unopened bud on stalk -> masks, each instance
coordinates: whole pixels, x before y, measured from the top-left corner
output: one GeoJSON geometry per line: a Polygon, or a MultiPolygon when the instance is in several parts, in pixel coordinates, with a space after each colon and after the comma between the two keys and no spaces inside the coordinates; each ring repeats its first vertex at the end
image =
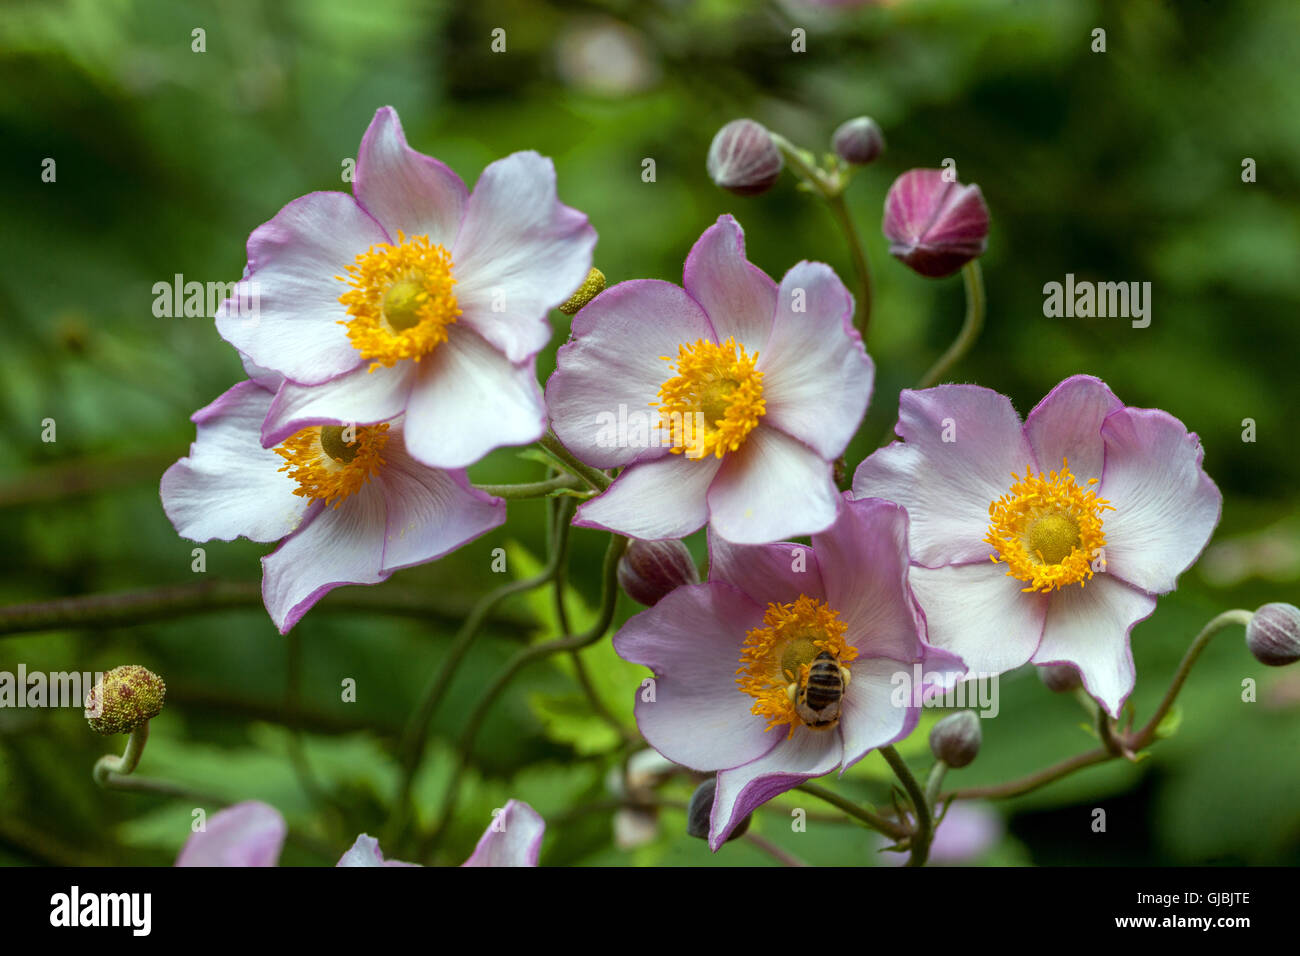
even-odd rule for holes
{"type": "Polygon", "coordinates": [[[99,734],[110,735],[133,732],[159,714],[163,708],[166,689],[164,680],[140,665],[124,665],[107,672],[88,693],[85,703],[85,715],[92,729],[99,734]]]}
{"type": "Polygon", "coordinates": [[[633,539],[618,564],[618,580],[628,595],[643,605],[652,606],[673,590],[680,586],[699,583],[698,571],[686,546],[679,540],[646,541],[633,539]]]}
{"type": "MultiPolygon", "coordinates": [[[[692,795],[688,804],[686,832],[691,836],[707,840],[709,836],[717,783],[715,775],[699,785],[692,795]]],[[[746,815],[736,826],[727,838],[727,843],[743,836],[750,826],[752,815],[746,815]]]]}
{"type": "Polygon", "coordinates": [[[891,242],[890,253],[923,277],[940,278],[953,274],[968,262],[982,255],[986,248],[989,225],[989,213],[978,186],[961,184],[949,178],[948,170],[930,169],[913,169],[901,175],[892,185],[886,198],[883,225],[883,233],[891,242]]]}
{"type": "Polygon", "coordinates": [[[1038,674],[1044,685],[1053,692],[1070,692],[1082,686],[1081,676],[1078,671],[1073,665],[1065,664],[1051,664],[1037,667],[1038,674]]]}
{"type": "Polygon", "coordinates": [[[1287,603],[1270,603],[1259,608],[1246,625],[1246,644],[1256,659],[1267,666],[1284,666],[1300,660],[1300,608],[1287,603]]]}
{"type": "Polygon", "coordinates": [[[778,179],[783,167],[783,157],[767,130],[761,125],[751,119],[739,119],[728,123],[718,131],[711,144],[707,158],[708,174],[715,184],[736,194],[746,196],[758,195],[768,190],[778,179]]]}
{"type": "Polygon", "coordinates": [[[979,719],[973,711],[966,710],[945,717],[935,725],[930,734],[930,745],[934,756],[954,769],[965,767],[975,759],[981,746],[982,736],[979,719]]]}
{"type": "Polygon", "coordinates": [[[601,271],[593,267],[582,284],[572,296],[558,307],[559,311],[566,315],[572,316],[604,290],[606,286],[606,278],[601,271]]]}
{"type": "Polygon", "coordinates": [[[878,125],[870,117],[862,116],[847,121],[839,126],[832,138],[832,149],[845,162],[855,165],[866,165],[871,163],[881,155],[885,147],[884,137],[878,125]]]}

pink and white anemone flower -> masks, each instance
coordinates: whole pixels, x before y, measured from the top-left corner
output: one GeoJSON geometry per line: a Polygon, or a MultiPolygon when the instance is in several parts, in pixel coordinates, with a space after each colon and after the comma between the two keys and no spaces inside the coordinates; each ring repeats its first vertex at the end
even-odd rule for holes
{"type": "MultiPolygon", "coordinates": [[[[175,865],[182,867],[277,867],[288,830],[283,816],[273,807],[259,801],[245,801],[218,812],[209,819],[204,830],[192,834],[179,854],[175,865]]],[[[545,824],[541,816],[527,803],[510,799],[485,831],[474,852],[461,866],[468,867],[537,867],[545,824]]],[[[385,858],[376,839],[362,833],[338,861],[337,867],[409,867],[418,865],[385,858]]]]}
{"type": "Polygon", "coordinates": [[[608,490],[579,507],[575,523],[650,540],[684,537],[708,523],[711,531],[735,543],[756,544],[822,531],[835,520],[840,498],[832,477],[832,462],[842,454],[866,412],[875,370],[853,325],[853,298],[832,270],[822,263],[801,262],[788,271],[779,286],[746,259],[742,228],[726,214],[700,236],[684,264],[684,288],[659,280],[627,281],[604,291],[575,316],[572,341],[561,348],[546,393],[555,434],[574,455],[593,467],[624,469],[608,490]]]}
{"type": "Polygon", "coordinates": [[[542,436],[547,416],[534,371],[535,357],[551,338],[548,311],[568,298],[589,274],[596,235],[584,215],[558,202],[553,164],[535,152],[517,152],[486,167],[471,195],[452,169],[408,147],[396,111],[379,109],[360,143],[352,195],[317,191],[292,202],[249,236],[245,276],[215,318],[219,334],[255,363],[284,376],[261,433],[264,444],[274,446],[305,427],[343,421],[372,425],[405,414],[410,456],[435,468],[465,468],[498,446],[526,444],[542,436]]]}
{"type": "Polygon", "coordinates": [[[965,669],[957,656],[926,644],[924,620],[908,587],[907,514],[895,504],[878,500],[846,501],[833,527],[812,536],[812,546],[784,543],[740,547],[710,535],[710,575],[707,583],[680,587],[627,622],[613,640],[619,655],[654,671],[653,695],[639,690],[635,717],[646,741],[671,761],[701,772],[719,771],[709,834],[710,848],[717,850],[732,831],[757,806],[811,778],[850,767],[870,751],[905,737],[917,724],[921,702],[934,691],[951,687],[965,669]],[[836,705],[808,711],[817,701],[811,687],[825,678],[840,684],[836,705]]]}
{"type": "Polygon", "coordinates": [[[284,634],[328,591],[343,584],[374,584],[385,580],[398,569],[433,561],[505,522],[505,503],[471,487],[464,471],[434,469],[415,460],[408,452],[403,418],[366,426],[307,426],[273,449],[262,446],[259,431],[276,394],[256,381],[244,381],[192,416],[198,431],[188,457],[178,460],[162,477],[160,490],[164,510],[179,534],[194,541],[243,537],[260,542],[281,541],[279,548],[262,558],[264,603],[276,627],[284,634]]]}
{"type": "Polygon", "coordinates": [[[980,386],[952,385],[901,393],[897,433],[902,440],[877,451],[856,469],[852,495],[884,498],[903,504],[910,517],[911,585],[927,619],[930,641],[962,656],[973,673],[1000,673],[1025,664],[1071,664],[1079,670],[1086,690],[1116,717],[1136,682],[1129,632],[1155,609],[1157,595],[1173,590],[1178,575],[1194,563],[1219,520],[1222,496],[1201,465],[1203,453],[1198,437],[1165,411],[1125,406],[1099,378],[1079,374],[1063,381],[1030,412],[1023,425],[1007,397],[980,386]]]}

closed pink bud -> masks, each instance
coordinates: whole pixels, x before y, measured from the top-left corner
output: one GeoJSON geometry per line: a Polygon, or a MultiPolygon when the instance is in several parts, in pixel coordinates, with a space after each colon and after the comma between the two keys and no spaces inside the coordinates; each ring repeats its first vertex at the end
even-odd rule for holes
{"type": "Polygon", "coordinates": [[[886,198],[882,232],[891,241],[890,252],[919,274],[935,279],[953,274],[968,262],[983,254],[986,248],[989,225],[989,214],[979,187],[946,180],[944,169],[913,169],[901,175],[892,185],[886,198]]]}
{"type": "Polygon", "coordinates": [[[643,605],[652,606],[678,586],[700,583],[698,571],[688,550],[680,540],[647,541],[632,539],[618,565],[618,580],[628,595],[643,605]]]}
{"type": "Polygon", "coordinates": [[[708,174],[715,184],[734,193],[745,196],[756,195],[766,191],[777,181],[783,167],[783,157],[766,129],[755,121],[747,119],[738,119],[727,124],[718,131],[711,144],[707,158],[708,174]]]}
{"type": "Polygon", "coordinates": [[[832,148],[841,159],[853,165],[866,165],[878,158],[885,148],[884,137],[877,123],[869,117],[862,116],[844,122],[834,133],[832,139],[832,148]]]}
{"type": "Polygon", "coordinates": [[[1069,664],[1051,664],[1037,667],[1038,674],[1044,685],[1053,692],[1067,692],[1072,691],[1082,686],[1081,677],[1077,668],[1069,664]]]}

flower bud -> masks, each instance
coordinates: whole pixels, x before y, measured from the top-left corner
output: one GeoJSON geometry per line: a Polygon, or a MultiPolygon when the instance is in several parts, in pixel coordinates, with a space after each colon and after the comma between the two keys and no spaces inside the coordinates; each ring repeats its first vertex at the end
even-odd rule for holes
{"type": "Polygon", "coordinates": [[[92,729],[99,734],[110,735],[132,732],[160,713],[163,708],[166,687],[162,679],[141,665],[123,665],[107,672],[88,693],[85,702],[85,715],[92,729]]]}
{"type": "Polygon", "coordinates": [[[707,172],[716,185],[742,196],[758,195],[766,191],[777,181],[783,167],[783,159],[778,148],[765,128],[753,120],[739,119],[728,123],[718,131],[711,144],[707,158],[707,172]]]}
{"type": "Polygon", "coordinates": [[[652,606],[678,586],[700,583],[698,571],[686,546],[679,540],[645,541],[633,538],[618,564],[618,580],[628,595],[643,605],[652,606]]]}
{"type": "Polygon", "coordinates": [[[883,225],[883,233],[891,242],[890,253],[922,276],[940,278],[953,274],[968,262],[983,254],[986,248],[989,225],[989,214],[978,185],[967,186],[944,179],[946,170],[930,169],[913,169],[901,175],[892,185],[886,198],[883,225]]]}
{"type": "Polygon", "coordinates": [[[1246,643],[1251,653],[1262,663],[1269,666],[1283,666],[1300,660],[1300,608],[1287,603],[1270,603],[1258,608],[1246,626],[1246,643]]]}
{"type": "Polygon", "coordinates": [[[979,719],[973,711],[966,710],[945,717],[934,726],[930,734],[930,746],[934,755],[952,768],[962,768],[971,763],[979,753],[982,737],[979,719]]]}
{"type": "Polygon", "coordinates": [[[572,296],[558,307],[559,311],[566,315],[572,316],[599,294],[606,286],[606,278],[601,271],[593,267],[582,284],[572,296]]]}
{"type": "Polygon", "coordinates": [[[839,126],[832,137],[832,149],[845,162],[855,165],[868,165],[880,156],[885,147],[884,137],[877,123],[869,117],[863,116],[847,121],[839,126]]]}
{"type": "Polygon", "coordinates": [[[1058,693],[1072,691],[1082,686],[1081,677],[1077,669],[1073,665],[1065,664],[1050,664],[1037,667],[1038,674],[1044,685],[1050,690],[1058,693]]]}
{"type": "MultiPolygon", "coordinates": [[[[693,793],[688,804],[686,832],[690,836],[708,840],[710,831],[712,812],[715,798],[717,782],[715,775],[700,784],[693,793]]],[[[726,842],[738,839],[748,830],[753,814],[744,817],[735,827],[729,835],[726,842]]]]}

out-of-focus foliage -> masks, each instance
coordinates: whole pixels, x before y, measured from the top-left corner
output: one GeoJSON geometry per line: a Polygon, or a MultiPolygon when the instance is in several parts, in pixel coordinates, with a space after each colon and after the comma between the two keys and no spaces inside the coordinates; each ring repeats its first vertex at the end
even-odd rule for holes
{"type": "MultiPolygon", "coordinates": [[[[159,506],[157,478],[194,438],[188,416],[242,376],[238,361],[205,318],[155,318],[154,282],[237,279],[247,233],[299,194],[347,187],[340,174],[377,106],[397,106],[413,146],[442,158],[471,182],[491,159],[524,148],[555,157],[562,200],[588,214],[601,235],[596,261],[612,283],[642,276],[678,280],[688,246],[723,211],[745,225],[751,259],[777,277],[800,258],[828,261],[848,280],[848,256],[829,216],[786,177],[771,194],[743,201],[712,187],[703,169],[710,137],[726,120],[748,115],[819,153],[840,121],[867,112],[882,125],[890,149],[849,188],[848,202],[866,237],[879,288],[869,345],[880,371],[870,417],[847,457],[852,469],[893,423],[898,390],[913,383],[956,332],[962,307],[960,281],[925,281],[889,259],[878,227],[885,190],[900,171],[955,159],[961,180],[981,185],[994,218],[985,268],[991,310],[983,339],[955,376],[1009,393],[1024,412],[1066,374],[1093,372],[1130,404],[1167,408],[1200,434],[1226,503],[1210,553],[1134,632],[1138,718],[1150,714],[1192,634],[1219,609],[1296,599],[1300,565],[1296,362],[1300,352],[1300,7],[1290,0],[1231,3],[1056,0],[913,0],[843,12],[752,0],[582,2],[353,0],[13,0],[0,8],[0,324],[0,500],[8,545],[0,555],[0,603],[191,583],[191,543],[177,538],[159,506]],[[1065,277],[1153,283],[1152,323],[1043,317],[1042,286],[1065,277]],[[791,52],[793,28],[807,30],[807,53],[791,52]],[[1090,52],[1096,27],[1107,30],[1107,52],[1090,52]],[[1242,183],[1243,159],[1256,160],[1257,182],[1242,183]],[[43,159],[57,161],[56,182],[41,181],[43,159]],[[40,441],[46,418],[57,421],[57,442],[40,441]],[[491,51],[495,28],[505,29],[506,52],[491,51]],[[205,30],[206,53],[191,51],[196,28],[205,30]],[[1256,441],[1242,441],[1244,418],[1256,422],[1256,441]]],[[[165,676],[170,691],[140,770],[225,799],[262,798],[282,809],[294,830],[284,864],[331,864],[359,832],[381,833],[398,781],[395,745],[406,717],[451,639],[455,614],[506,578],[529,573],[544,549],[544,502],[518,502],[506,526],[438,564],[402,572],[381,589],[444,596],[453,618],[431,622],[331,610],[329,597],[284,639],[258,607],[106,630],[0,637],[0,669],[97,670],[138,662],[165,676]],[[510,554],[505,576],[489,571],[496,547],[510,554]],[[339,700],[346,678],[359,688],[355,704],[339,700]]],[[[1227,635],[1206,652],[1182,696],[1182,726],[1138,765],[1111,763],[1005,805],[1009,833],[985,863],[1300,863],[1300,671],[1266,671],[1227,635]],[[1107,833],[1091,832],[1092,807],[1108,809],[1107,833]],[[1258,680],[1258,702],[1242,702],[1244,679],[1258,680]]],[[[634,851],[615,847],[607,779],[622,758],[617,731],[591,713],[564,657],[528,668],[486,719],[443,859],[459,862],[508,796],[528,800],[549,820],[543,863],[771,863],[746,840],[715,855],[683,834],[683,811],[662,810],[657,837],[634,851]]],[[[95,789],[89,769],[106,747],[73,711],[0,711],[0,862],[168,863],[191,830],[185,801],[95,789]]],[[[1029,672],[1007,676],[978,761],[948,779],[961,785],[1000,782],[1095,745],[1071,696],[1053,696],[1029,672]]],[[[415,799],[420,822],[434,820],[452,764],[451,743],[484,685],[521,641],[555,635],[554,608],[547,592],[514,601],[475,647],[437,714],[415,799]]],[[[816,802],[789,794],[757,813],[754,831],[813,863],[875,863],[879,841],[866,831],[817,819],[793,834],[790,810],[816,802]]],[[[641,671],[616,659],[607,642],[583,653],[606,707],[627,728],[641,671]]],[[[596,604],[601,536],[576,529],[568,609],[579,627],[596,604]]],[[[209,578],[255,580],[262,547],[214,542],[206,547],[209,578]]],[[[889,777],[874,754],[833,786],[887,806],[889,777]]],[[[480,481],[534,480],[540,466],[507,450],[472,469],[480,481]]],[[[924,768],[929,717],[901,751],[924,768]]],[[[694,784],[678,777],[662,793],[683,806],[694,784]]],[[[557,317],[556,339],[539,364],[544,376],[567,330],[557,317]]]]}

